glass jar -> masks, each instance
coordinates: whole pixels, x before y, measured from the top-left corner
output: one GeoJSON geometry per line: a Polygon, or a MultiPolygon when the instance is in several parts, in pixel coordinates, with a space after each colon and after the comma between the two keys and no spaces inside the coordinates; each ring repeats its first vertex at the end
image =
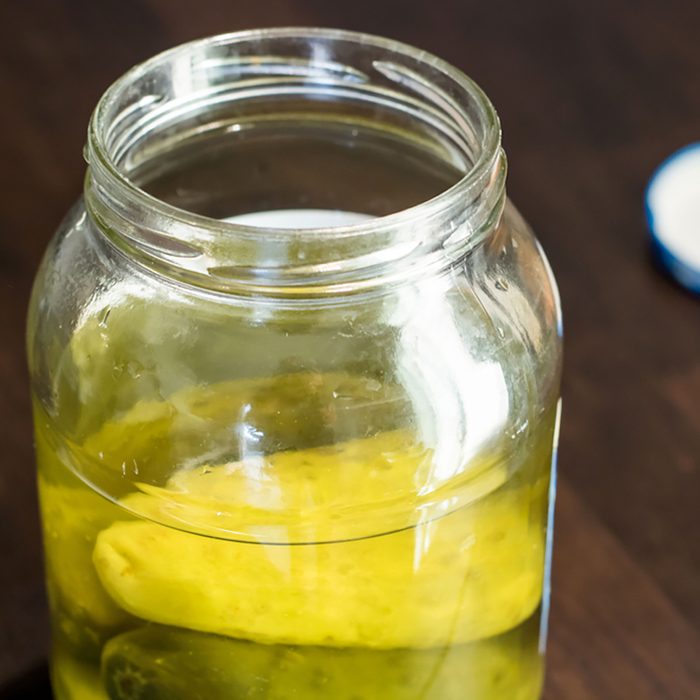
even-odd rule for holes
{"type": "Polygon", "coordinates": [[[547,601],[553,484],[551,469],[557,422],[561,356],[560,311],[555,283],[539,244],[504,194],[505,162],[497,117],[485,94],[461,72],[425,52],[385,39],[335,30],[277,29],[226,35],[179,46],[133,69],[106,91],[90,122],[84,197],[72,208],[46,253],[34,287],[28,330],[41,504],[53,632],[52,675],[57,700],[228,699],[532,700],[540,695],[547,601]]]}

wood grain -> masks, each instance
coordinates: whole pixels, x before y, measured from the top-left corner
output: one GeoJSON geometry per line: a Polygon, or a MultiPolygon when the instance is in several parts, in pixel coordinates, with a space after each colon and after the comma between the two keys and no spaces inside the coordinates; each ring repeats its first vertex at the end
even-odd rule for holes
{"type": "Polygon", "coordinates": [[[484,87],[500,111],[510,166],[509,192],[539,234],[560,282],[566,321],[565,405],[560,460],[562,486],[558,504],[547,700],[692,700],[700,697],[700,300],[682,291],[652,267],[647,248],[641,196],[652,169],[673,150],[700,138],[700,53],[697,49],[700,3],[680,0],[563,0],[548,2],[449,0],[383,1],[271,0],[262,4],[201,0],[196,5],[175,0],[7,0],[0,8],[0,162],[0,383],[0,534],[5,552],[0,573],[0,680],[0,698],[26,697],[46,684],[40,665],[45,653],[47,633],[36,506],[27,382],[23,350],[24,319],[32,275],[54,228],[80,191],[84,165],[81,153],[89,113],[105,87],[129,66],[175,43],[210,33],[278,24],[341,26],[393,36],[431,50],[464,69],[484,87]]]}

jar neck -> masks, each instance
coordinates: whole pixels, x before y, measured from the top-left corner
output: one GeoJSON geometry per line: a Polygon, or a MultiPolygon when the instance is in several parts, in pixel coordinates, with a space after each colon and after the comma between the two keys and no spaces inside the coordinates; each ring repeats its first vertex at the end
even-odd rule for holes
{"type": "Polygon", "coordinates": [[[497,225],[504,205],[506,168],[497,116],[488,99],[470,79],[439,59],[411,47],[377,37],[335,30],[275,29],[225,35],[179,46],[131,70],[105,93],[93,115],[88,133],[85,199],[90,215],[113,243],[151,269],[197,286],[236,293],[279,296],[323,296],[358,292],[401,281],[432,268],[445,267],[483,239],[497,225]],[[310,208],[302,204],[367,214],[358,224],[320,228],[268,228],[227,220],[232,216],[270,209],[310,208]]]}

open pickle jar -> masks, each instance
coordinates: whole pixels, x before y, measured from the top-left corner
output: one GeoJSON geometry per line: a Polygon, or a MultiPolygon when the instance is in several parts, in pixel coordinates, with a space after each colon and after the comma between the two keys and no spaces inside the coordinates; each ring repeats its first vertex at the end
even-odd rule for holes
{"type": "Polygon", "coordinates": [[[561,358],[561,319],[556,285],[538,241],[505,196],[505,163],[496,113],[484,93],[461,72],[425,52],[382,38],[336,30],[272,29],[219,36],[179,46],[135,67],[105,92],[89,124],[84,197],[71,210],[46,252],[32,295],[28,335],[40,493],[52,627],[52,680],[57,700],[318,700],[536,700],[542,687],[561,358]]]}

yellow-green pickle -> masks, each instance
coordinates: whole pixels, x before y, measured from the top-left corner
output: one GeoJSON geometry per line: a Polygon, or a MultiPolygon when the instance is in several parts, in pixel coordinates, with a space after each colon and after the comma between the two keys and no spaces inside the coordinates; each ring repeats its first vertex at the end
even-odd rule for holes
{"type": "Polygon", "coordinates": [[[384,39],[331,30],[280,30],[229,35],[181,46],[134,69],[111,88],[98,106],[89,132],[85,197],[62,224],[38,275],[30,310],[28,340],[48,593],[52,619],[51,675],[56,700],[538,700],[543,682],[562,327],[555,283],[537,240],[504,194],[505,165],[496,113],[478,88],[459,71],[415,49],[384,39]]]}

